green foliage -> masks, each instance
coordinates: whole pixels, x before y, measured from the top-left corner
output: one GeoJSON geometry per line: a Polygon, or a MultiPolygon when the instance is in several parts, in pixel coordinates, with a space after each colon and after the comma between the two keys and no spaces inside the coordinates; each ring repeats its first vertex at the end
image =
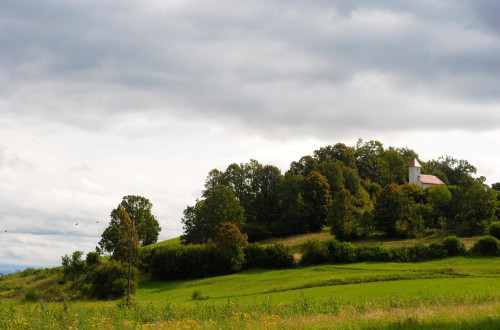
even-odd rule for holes
{"type": "Polygon", "coordinates": [[[328,251],[325,245],[317,240],[307,240],[301,247],[302,257],[299,263],[304,266],[326,263],[328,259],[328,251]]]}
{"type": "Polygon", "coordinates": [[[182,238],[184,243],[204,243],[214,239],[220,225],[227,220],[235,223],[242,232],[246,233],[250,242],[273,237],[281,237],[318,231],[327,224],[338,239],[354,239],[378,231],[390,237],[408,238],[421,236],[427,229],[464,235],[483,234],[490,223],[500,216],[498,197],[495,190],[484,186],[484,178],[473,179],[475,168],[466,161],[454,159],[448,156],[423,163],[422,173],[436,175],[455,186],[438,185],[424,190],[418,185],[407,184],[408,166],[411,160],[418,157],[417,153],[409,148],[383,147],[382,143],[374,140],[366,142],[360,139],[354,148],[341,143],[318,148],[313,155],[306,155],[291,163],[284,177],[276,166],[269,165],[263,166],[254,159],[246,164],[230,164],[223,173],[215,168],[208,175],[203,193],[203,199],[186,208],[183,220],[185,233],[182,238]],[[223,186],[234,193],[233,201],[226,205],[214,197],[223,186]],[[238,220],[243,213],[243,223],[227,217],[226,211],[235,210],[239,207],[243,209],[235,212],[238,220]]]}
{"type": "MultiPolygon", "coordinates": [[[[91,283],[91,287],[90,291],[92,296],[99,299],[114,299],[123,297],[127,293],[128,280],[128,269],[127,265],[115,260],[110,260],[98,266],[92,276],[91,283]]],[[[137,286],[137,276],[138,272],[136,268],[132,267],[131,289],[131,293],[135,293],[137,286]]]]}
{"type": "Polygon", "coordinates": [[[294,260],[289,248],[281,244],[275,244],[271,246],[265,246],[265,247],[255,244],[250,244],[244,249],[245,259],[245,263],[243,267],[245,269],[259,268],[264,269],[281,269],[290,268],[295,266],[294,260]]]}
{"type": "Polygon", "coordinates": [[[204,200],[198,200],[195,206],[187,207],[184,211],[184,217],[182,221],[184,225],[184,235],[181,236],[181,241],[185,244],[197,244],[206,242],[210,239],[215,239],[221,225],[226,222],[234,223],[238,228],[242,228],[245,222],[244,211],[236,197],[233,191],[224,185],[221,185],[204,200]]]}
{"type": "Polygon", "coordinates": [[[72,280],[72,284],[74,287],[78,278],[84,273],[85,263],[82,259],[83,253],[82,251],[74,251],[71,256],[66,255],[62,257],[62,261],[63,271],[65,278],[69,276],[72,280]]]}
{"type": "MultiPolygon", "coordinates": [[[[277,237],[293,235],[295,234],[304,232],[307,225],[308,210],[304,198],[304,178],[301,174],[296,174],[292,172],[288,172],[281,180],[279,186],[279,208],[281,216],[280,219],[270,226],[273,235],[277,237]]],[[[249,231],[249,239],[252,236],[249,231]]]]}
{"type": "Polygon", "coordinates": [[[491,223],[488,229],[488,234],[498,239],[500,239],[500,221],[496,221],[496,222],[491,223]]]}
{"type": "Polygon", "coordinates": [[[256,192],[253,208],[254,215],[252,219],[255,223],[262,224],[266,224],[273,235],[272,230],[269,225],[280,219],[279,208],[279,188],[282,177],[281,172],[277,167],[270,165],[265,165],[257,174],[254,181],[256,192]]]}
{"type": "Polygon", "coordinates": [[[455,191],[453,198],[453,203],[455,207],[455,224],[460,235],[472,235],[483,234],[493,219],[497,208],[497,192],[494,190],[477,181],[473,180],[459,187],[455,191]]]}
{"type": "Polygon", "coordinates": [[[445,248],[443,243],[434,242],[429,245],[429,255],[431,259],[444,258],[448,256],[448,252],[445,248]]]}
{"type": "Polygon", "coordinates": [[[121,209],[118,211],[119,231],[119,240],[114,249],[112,257],[114,260],[118,260],[127,263],[131,262],[132,265],[137,265],[138,261],[138,253],[139,246],[138,233],[134,224],[125,209],[121,209]]]}
{"type": "Polygon", "coordinates": [[[147,198],[141,196],[129,195],[123,197],[122,202],[112,211],[110,216],[111,218],[109,225],[104,231],[101,236],[101,240],[98,248],[101,253],[113,253],[120,240],[120,227],[119,210],[124,209],[129,216],[137,230],[139,242],[140,242],[141,246],[146,246],[157,242],[158,236],[161,229],[157,220],[151,212],[152,204],[147,198]]]}
{"type": "Polygon", "coordinates": [[[480,255],[491,256],[500,255],[500,241],[494,237],[489,235],[487,236],[481,237],[477,243],[473,246],[472,251],[475,254],[480,255]]]}
{"type": "Polygon", "coordinates": [[[328,219],[328,224],[330,225],[331,231],[339,240],[356,239],[370,233],[373,228],[371,213],[373,206],[368,194],[362,187],[358,192],[358,197],[352,195],[350,191],[346,189],[344,189],[337,194],[331,206],[330,213],[328,219]]]}
{"type": "Polygon", "coordinates": [[[381,192],[375,205],[374,214],[374,219],[380,229],[387,233],[389,236],[402,237],[413,237],[417,235],[421,232],[423,225],[423,220],[421,215],[419,206],[415,202],[413,198],[414,192],[412,185],[399,186],[395,184],[388,184],[381,192]]]}
{"type": "Polygon", "coordinates": [[[448,236],[444,239],[442,244],[444,249],[446,250],[448,255],[451,256],[464,255],[466,251],[465,245],[462,243],[458,237],[451,235],[452,236],[448,236]]]}
{"type": "Polygon", "coordinates": [[[371,247],[365,246],[360,246],[356,248],[357,261],[381,261],[383,262],[392,261],[394,257],[391,249],[387,247],[383,246],[375,246],[371,247]]]}
{"type": "Polygon", "coordinates": [[[323,242],[328,252],[328,262],[333,263],[348,263],[356,261],[357,256],[356,249],[351,243],[345,242],[340,242],[336,240],[329,240],[324,242],[323,242]]]}
{"type": "Polygon", "coordinates": [[[315,232],[320,230],[326,223],[331,201],[331,197],[330,188],[327,179],[319,173],[315,171],[311,171],[305,179],[304,192],[304,199],[308,212],[307,231],[315,232]]]}
{"type": "Polygon", "coordinates": [[[35,289],[31,287],[27,289],[24,296],[24,301],[30,302],[34,302],[38,301],[39,297],[39,296],[35,289]]]}
{"type": "Polygon", "coordinates": [[[99,253],[97,252],[88,252],[86,256],[86,262],[87,266],[92,266],[100,264],[101,260],[101,257],[99,253]]]}
{"type": "Polygon", "coordinates": [[[149,256],[149,266],[152,278],[156,279],[167,280],[195,278],[223,275],[233,273],[240,270],[244,262],[244,256],[242,248],[219,248],[214,245],[193,245],[165,246],[156,248],[152,250],[149,256]]]}

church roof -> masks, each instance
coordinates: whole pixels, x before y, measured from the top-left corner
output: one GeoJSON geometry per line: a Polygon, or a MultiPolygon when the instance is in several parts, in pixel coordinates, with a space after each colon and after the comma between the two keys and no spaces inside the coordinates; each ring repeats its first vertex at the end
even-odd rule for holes
{"type": "Polygon", "coordinates": [[[423,184],[440,185],[445,184],[444,182],[437,177],[433,175],[420,175],[418,178],[421,183],[423,184]]]}
{"type": "Polygon", "coordinates": [[[417,159],[415,157],[411,162],[409,166],[410,167],[421,167],[421,166],[417,159]]]}

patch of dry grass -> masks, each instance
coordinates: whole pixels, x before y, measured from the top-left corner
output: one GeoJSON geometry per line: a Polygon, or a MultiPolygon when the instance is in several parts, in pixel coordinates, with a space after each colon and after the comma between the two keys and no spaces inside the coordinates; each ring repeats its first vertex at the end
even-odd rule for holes
{"type": "Polygon", "coordinates": [[[300,249],[303,243],[311,239],[315,239],[319,241],[323,241],[335,238],[329,231],[324,231],[317,233],[311,233],[293,236],[288,237],[284,238],[273,238],[257,242],[260,244],[265,246],[272,245],[276,243],[281,243],[290,248],[292,253],[296,254],[300,253],[300,249]]]}

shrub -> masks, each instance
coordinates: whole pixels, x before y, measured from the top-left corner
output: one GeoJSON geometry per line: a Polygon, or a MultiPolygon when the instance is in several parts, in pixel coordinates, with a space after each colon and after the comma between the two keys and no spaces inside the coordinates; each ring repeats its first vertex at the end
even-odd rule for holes
{"type": "Polygon", "coordinates": [[[245,261],[244,268],[247,269],[255,268],[274,269],[279,269],[290,268],[295,266],[294,260],[289,248],[281,244],[276,244],[272,246],[263,247],[256,244],[250,244],[244,249],[245,257],[245,261]]]}
{"type": "Polygon", "coordinates": [[[300,263],[302,265],[311,265],[325,263],[328,259],[328,251],[325,245],[317,240],[307,240],[301,247],[302,257],[300,263]]]}
{"type": "Polygon", "coordinates": [[[489,226],[488,231],[489,235],[490,235],[498,239],[500,239],[500,221],[495,221],[497,222],[494,222],[489,226]]]}
{"type": "Polygon", "coordinates": [[[444,258],[448,256],[448,252],[447,251],[444,247],[442,243],[434,242],[429,245],[429,254],[430,258],[435,259],[440,258],[444,258]]]}
{"type": "Polygon", "coordinates": [[[448,236],[443,240],[442,244],[448,255],[451,256],[464,255],[466,251],[465,245],[461,242],[459,238],[455,236],[448,236]]]}
{"type": "Polygon", "coordinates": [[[391,248],[391,253],[393,256],[393,261],[404,262],[408,262],[412,261],[411,258],[411,252],[410,247],[402,246],[404,247],[391,248]]]}
{"type": "MultiPolygon", "coordinates": [[[[108,299],[121,298],[126,294],[128,285],[128,266],[118,261],[112,260],[97,267],[92,277],[91,284],[91,295],[100,299],[108,299]]],[[[135,293],[137,286],[137,269],[132,266],[131,293],[135,293]]]]}
{"type": "Polygon", "coordinates": [[[30,302],[35,302],[37,301],[39,297],[35,289],[33,288],[28,288],[25,293],[24,300],[30,302]]]}
{"type": "Polygon", "coordinates": [[[293,256],[291,253],[289,247],[279,243],[272,246],[269,246],[264,249],[264,268],[271,269],[278,269],[291,268],[295,265],[293,256]]]}
{"type": "Polygon", "coordinates": [[[243,249],[239,248],[218,248],[213,245],[180,245],[176,246],[164,246],[153,249],[150,254],[145,254],[145,257],[149,258],[149,268],[152,278],[166,280],[196,278],[223,275],[233,273],[241,269],[244,262],[244,256],[243,249]]]}
{"type": "Polygon", "coordinates": [[[347,263],[356,261],[356,249],[351,243],[345,242],[340,242],[336,240],[329,240],[324,242],[326,248],[328,252],[328,262],[335,263],[347,263]]]}
{"type": "Polygon", "coordinates": [[[365,246],[361,246],[356,248],[357,261],[389,261],[393,260],[393,255],[390,249],[386,247],[382,246],[377,246],[369,247],[365,246]]]}
{"type": "Polygon", "coordinates": [[[263,266],[263,261],[262,263],[264,252],[264,247],[262,247],[254,243],[250,244],[248,244],[248,246],[244,249],[245,261],[243,268],[246,269],[258,268],[262,268],[263,266]]]}
{"type": "Polygon", "coordinates": [[[495,238],[496,237],[490,236],[485,236],[479,239],[479,240],[474,246],[472,250],[474,254],[490,256],[499,255],[500,253],[500,241],[495,238]]]}
{"type": "Polygon", "coordinates": [[[424,245],[421,243],[416,243],[411,249],[411,255],[412,261],[422,261],[431,259],[429,246],[424,245]]]}
{"type": "Polygon", "coordinates": [[[203,296],[200,290],[195,290],[192,292],[191,299],[194,300],[204,300],[210,298],[207,296],[203,296]]]}

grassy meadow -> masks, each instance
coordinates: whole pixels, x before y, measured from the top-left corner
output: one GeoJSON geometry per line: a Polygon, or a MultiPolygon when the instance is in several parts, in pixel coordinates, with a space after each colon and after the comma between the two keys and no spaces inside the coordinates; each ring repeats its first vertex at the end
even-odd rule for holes
{"type": "Polygon", "coordinates": [[[56,273],[37,280],[35,274],[23,277],[10,276],[0,281],[0,329],[65,328],[89,329],[94,328],[143,329],[169,328],[200,329],[234,328],[238,329],[305,328],[467,328],[496,329],[500,327],[500,258],[476,257],[455,257],[432,261],[416,263],[359,263],[340,265],[323,265],[283,270],[253,270],[231,275],[203,279],[165,282],[144,281],[140,283],[134,304],[126,306],[120,301],[102,301],[24,302],[20,295],[7,295],[5,289],[10,285],[23,287],[25,291],[31,287],[55,286],[49,282],[56,273]]]}

